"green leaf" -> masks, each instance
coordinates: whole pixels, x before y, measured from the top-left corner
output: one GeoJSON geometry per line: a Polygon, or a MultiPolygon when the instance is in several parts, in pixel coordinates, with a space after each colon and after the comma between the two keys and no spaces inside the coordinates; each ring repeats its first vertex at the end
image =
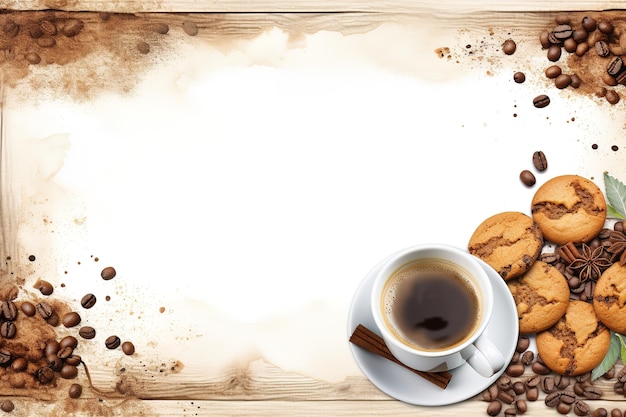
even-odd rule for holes
{"type": "Polygon", "coordinates": [[[626,218],[626,185],[614,177],[605,172],[604,177],[605,189],[608,202],[612,209],[619,214],[622,218],[626,218]]]}
{"type": "Polygon", "coordinates": [[[619,339],[621,343],[621,346],[620,357],[623,364],[626,364],[626,343],[625,336],[620,334],[616,334],[616,335],[619,339]]]}
{"type": "Polygon", "coordinates": [[[623,216],[614,209],[611,205],[607,205],[607,216],[608,218],[621,219],[626,219],[626,217],[623,216]]]}
{"type": "Polygon", "coordinates": [[[611,333],[611,337],[610,346],[605,356],[602,361],[597,367],[592,370],[592,374],[591,378],[594,380],[602,376],[614,366],[621,352],[622,344],[620,337],[616,335],[612,330],[611,333]]]}

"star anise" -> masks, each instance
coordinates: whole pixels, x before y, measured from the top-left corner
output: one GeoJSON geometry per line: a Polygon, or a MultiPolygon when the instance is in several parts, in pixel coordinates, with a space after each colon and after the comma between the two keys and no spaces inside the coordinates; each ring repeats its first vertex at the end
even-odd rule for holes
{"type": "Polygon", "coordinates": [[[600,276],[604,269],[608,268],[612,263],[610,260],[603,256],[603,247],[599,246],[592,250],[588,245],[583,243],[580,251],[578,251],[576,258],[568,266],[573,270],[578,272],[579,279],[583,282],[590,280],[596,281],[600,276]]]}
{"type": "Polygon", "coordinates": [[[611,261],[616,262],[619,260],[620,265],[626,265],[626,236],[623,232],[617,231],[611,231],[609,236],[609,240],[612,244],[606,249],[611,255],[611,261]]]}

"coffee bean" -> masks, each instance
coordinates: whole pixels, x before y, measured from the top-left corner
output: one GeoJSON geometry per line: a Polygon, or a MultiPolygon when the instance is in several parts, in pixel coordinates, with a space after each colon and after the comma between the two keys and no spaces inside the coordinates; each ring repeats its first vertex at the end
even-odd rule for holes
{"type": "Polygon", "coordinates": [[[544,393],[548,394],[553,392],[557,389],[554,382],[554,378],[552,376],[548,376],[543,378],[541,382],[540,387],[544,393]]]}
{"type": "Polygon", "coordinates": [[[147,54],[150,52],[150,48],[149,44],[143,41],[139,41],[136,46],[137,50],[142,54],[147,54]]]}
{"type": "Polygon", "coordinates": [[[514,352],[512,357],[509,363],[510,364],[514,364],[518,362],[520,357],[520,356],[519,352],[514,352]]]}
{"type": "Polygon", "coordinates": [[[572,38],[567,38],[563,43],[563,48],[569,53],[574,53],[576,50],[578,46],[578,42],[572,38]]]}
{"type": "Polygon", "coordinates": [[[498,395],[498,399],[502,402],[506,404],[512,404],[515,400],[515,394],[513,390],[511,389],[512,390],[508,390],[500,391],[498,395]]]}
{"type": "Polygon", "coordinates": [[[70,18],[65,21],[62,31],[66,37],[73,37],[79,34],[83,30],[84,24],[80,19],[70,18]]]}
{"type": "Polygon", "coordinates": [[[538,96],[533,99],[533,105],[537,108],[543,108],[549,105],[550,103],[550,99],[547,95],[543,94],[538,96]]]}
{"type": "Polygon", "coordinates": [[[594,417],[607,417],[608,415],[608,413],[606,409],[602,407],[598,408],[597,408],[592,412],[591,416],[594,417]]]}
{"type": "Polygon", "coordinates": [[[505,54],[510,55],[514,54],[516,50],[516,43],[512,39],[509,39],[505,40],[502,46],[502,50],[505,54]]]}
{"type": "Polygon", "coordinates": [[[552,62],[556,62],[560,59],[562,52],[561,47],[557,45],[553,45],[548,48],[547,55],[548,60],[552,62]]]}
{"type": "Polygon", "coordinates": [[[539,39],[541,45],[543,49],[548,49],[551,45],[552,44],[550,40],[550,34],[547,30],[543,30],[545,31],[540,32],[539,39]]]}
{"type": "Polygon", "coordinates": [[[0,403],[0,409],[5,412],[8,413],[12,412],[15,408],[14,403],[10,400],[6,399],[8,400],[2,400],[0,403]]]}
{"type": "Polygon", "coordinates": [[[529,337],[524,335],[520,335],[518,338],[515,351],[521,353],[525,352],[529,347],[530,345],[530,341],[529,337]]]}
{"type": "Polygon", "coordinates": [[[514,81],[519,84],[524,83],[526,79],[526,77],[524,73],[519,71],[514,73],[513,78],[514,81]]]}
{"type": "Polygon", "coordinates": [[[4,338],[10,339],[15,337],[16,333],[16,327],[15,323],[11,321],[6,321],[8,322],[3,322],[0,326],[0,335],[4,338]]]}
{"type": "Polygon", "coordinates": [[[70,385],[68,392],[69,397],[73,399],[79,398],[82,394],[82,385],[75,383],[74,383],[70,385]]]}
{"type": "Polygon", "coordinates": [[[581,400],[577,400],[573,405],[573,407],[574,411],[577,416],[587,416],[590,412],[590,408],[587,403],[581,400]]]}
{"type": "Polygon", "coordinates": [[[612,76],[616,76],[618,74],[624,69],[623,60],[618,56],[610,60],[607,66],[607,73],[612,76]]]}
{"type": "Polygon", "coordinates": [[[585,16],[582,20],[582,26],[587,32],[591,32],[595,31],[597,27],[597,23],[595,19],[594,18],[589,16],[585,16]]]}
{"type": "Polygon", "coordinates": [[[14,360],[11,364],[11,369],[16,372],[21,372],[26,370],[28,365],[28,361],[24,358],[23,357],[19,357],[14,360]]]}
{"type": "Polygon", "coordinates": [[[40,382],[44,384],[49,383],[54,380],[55,373],[50,367],[46,366],[38,369],[35,374],[36,377],[39,381],[40,382]]]}
{"type": "Polygon", "coordinates": [[[501,390],[507,390],[511,388],[513,383],[513,382],[510,377],[505,374],[504,373],[496,382],[496,386],[501,390]]]}
{"type": "Polygon", "coordinates": [[[498,389],[496,385],[492,385],[484,391],[483,390],[482,396],[483,400],[489,402],[493,401],[497,399],[498,391],[498,389]]]}
{"type": "Polygon", "coordinates": [[[556,39],[562,40],[566,39],[572,36],[573,32],[573,31],[572,27],[568,24],[561,24],[554,28],[552,32],[552,33],[556,39]]]}
{"type": "Polygon", "coordinates": [[[121,348],[124,354],[129,355],[131,355],[135,353],[135,347],[133,343],[128,341],[124,341],[126,342],[122,343],[121,348]]]}
{"type": "Polygon", "coordinates": [[[565,391],[561,391],[560,400],[562,402],[568,404],[572,404],[577,400],[576,395],[573,390],[563,390],[565,391]]]}
{"type": "Polygon", "coordinates": [[[598,41],[594,44],[594,48],[597,54],[602,57],[607,57],[610,53],[609,48],[607,42],[603,41],[598,41]]]}
{"type": "Polygon", "coordinates": [[[626,393],[624,386],[624,383],[622,382],[616,381],[613,387],[613,389],[616,394],[623,395],[626,393]]]}
{"type": "Polygon", "coordinates": [[[151,24],[150,29],[157,33],[162,34],[167,34],[169,31],[169,27],[167,24],[163,23],[156,23],[152,25],[151,24]]]}
{"type": "Polygon", "coordinates": [[[74,348],[70,347],[71,346],[68,346],[61,348],[57,354],[58,357],[63,360],[71,356],[73,353],[74,348]]]}
{"type": "Polygon", "coordinates": [[[88,309],[92,308],[96,303],[97,300],[95,295],[90,293],[89,293],[85,295],[84,295],[81,300],[81,304],[83,308],[88,309]]]}
{"type": "Polygon", "coordinates": [[[105,346],[109,349],[115,349],[120,346],[121,341],[119,337],[114,335],[108,337],[105,341],[105,346]]]}
{"type": "Polygon", "coordinates": [[[78,339],[71,335],[70,335],[63,337],[59,342],[59,349],[62,349],[68,347],[74,349],[77,347],[78,343],[78,339]]]}
{"type": "Polygon", "coordinates": [[[588,52],[589,48],[590,48],[588,43],[586,42],[582,42],[578,44],[575,51],[574,52],[577,56],[581,57],[585,55],[588,52]]]}
{"type": "Polygon", "coordinates": [[[527,186],[529,187],[533,186],[536,182],[536,179],[533,173],[528,170],[523,170],[522,172],[521,170],[519,177],[522,183],[527,186]]]}
{"type": "Polygon", "coordinates": [[[54,288],[50,282],[43,280],[38,280],[35,286],[41,293],[43,295],[48,296],[52,294],[54,289],[54,288]]]}
{"type": "Polygon", "coordinates": [[[3,301],[0,307],[0,310],[2,314],[2,317],[6,320],[12,321],[16,320],[18,312],[17,308],[14,303],[14,302],[10,300],[5,300],[7,301],[3,301]]]}
{"type": "Polygon", "coordinates": [[[582,81],[578,75],[576,74],[572,74],[571,77],[571,82],[570,86],[575,89],[579,88],[582,83],[582,81]]]}
{"type": "Polygon", "coordinates": [[[609,380],[614,378],[616,374],[616,371],[614,366],[607,371],[604,375],[603,373],[603,378],[609,380]]]}
{"type": "Polygon", "coordinates": [[[54,311],[52,307],[47,303],[42,301],[43,302],[39,302],[36,306],[36,308],[40,315],[45,319],[50,319],[53,315],[54,311]]]}
{"type": "Polygon", "coordinates": [[[67,364],[64,364],[62,368],[59,373],[62,378],[67,379],[71,379],[75,378],[78,374],[78,368],[75,366],[67,364]]]}
{"type": "Polygon", "coordinates": [[[559,391],[555,391],[550,393],[546,396],[544,401],[547,406],[550,407],[556,407],[560,402],[560,397],[561,393],[559,391]]]}
{"type": "Polygon", "coordinates": [[[194,22],[190,21],[184,21],[182,24],[183,29],[186,34],[190,36],[196,36],[198,33],[198,28],[196,24],[194,22]]]}
{"type": "Polygon", "coordinates": [[[89,326],[84,326],[79,329],[79,334],[82,338],[87,339],[93,339],[96,335],[96,331],[93,327],[89,326]]]}
{"type": "Polygon", "coordinates": [[[20,306],[20,308],[25,315],[29,317],[31,317],[36,314],[37,309],[36,309],[35,305],[30,302],[26,301],[24,301],[20,306]]]}
{"type": "MultiPolygon", "coordinates": [[[[40,37],[44,34],[39,25],[37,24],[33,24],[29,26],[29,30],[28,31],[31,38],[36,39],[40,37]]],[[[34,261],[34,257],[33,255],[33,259],[34,261]]]]}
{"type": "Polygon", "coordinates": [[[601,398],[602,394],[602,390],[598,387],[593,385],[586,385],[583,390],[583,394],[586,398],[591,399],[597,399],[601,398]]]}
{"type": "Polygon", "coordinates": [[[614,31],[614,27],[612,23],[608,21],[604,20],[602,20],[598,23],[597,27],[599,31],[607,35],[611,35],[614,31]]]}
{"type": "Polygon", "coordinates": [[[490,416],[496,416],[501,413],[500,412],[502,407],[502,405],[498,400],[490,402],[490,403],[487,408],[487,414],[490,416]]]}
{"type": "Polygon", "coordinates": [[[532,402],[537,401],[537,400],[539,396],[539,389],[535,386],[533,387],[529,387],[526,391],[526,398],[527,400],[532,402]]]}
{"type": "Polygon", "coordinates": [[[73,354],[65,359],[65,363],[70,365],[77,366],[82,362],[82,358],[78,355],[76,355],[72,353],[73,354]]]}
{"type": "Polygon", "coordinates": [[[57,34],[57,29],[54,23],[48,20],[42,20],[39,25],[42,32],[47,35],[53,36],[57,34]]]}
{"type": "Polygon", "coordinates": [[[560,66],[556,65],[552,65],[547,68],[546,68],[544,72],[547,78],[552,79],[556,78],[557,77],[562,74],[562,70],[560,66]]]}
{"type": "Polygon", "coordinates": [[[514,417],[518,414],[517,413],[515,408],[507,408],[504,412],[504,416],[507,417],[514,417]]]}
{"type": "Polygon", "coordinates": [[[46,355],[46,360],[49,368],[53,371],[58,372],[62,369],[63,365],[63,361],[58,355],[54,353],[49,353],[51,354],[46,355]]]}
{"type": "Polygon", "coordinates": [[[77,326],[81,321],[81,316],[76,312],[69,312],[64,315],[62,319],[62,323],[65,327],[69,328],[77,326]]]}
{"type": "Polygon", "coordinates": [[[532,158],[533,164],[536,169],[541,172],[546,170],[548,166],[547,159],[543,151],[535,151],[533,154],[532,158]]]}
{"type": "Polygon", "coordinates": [[[572,38],[575,42],[580,43],[586,41],[588,37],[588,32],[583,28],[578,28],[574,30],[572,34],[572,38]]]}
{"type": "Polygon", "coordinates": [[[110,280],[114,278],[116,275],[116,269],[110,266],[105,268],[101,271],[101,275],[102,279],[106,280],[110,280]]]}
{"type": "Polygon", "coordinates": [[[526,387],[524,383],[520,381],[517,381],[514,383],[512,388],[516,395],[520,395],[526,392],[526,387]]]}
{"type": "Polygon", "coordinates": [[[522,399],[517,399],[515,403],[515,408],[518,414],[524,414],[527,410],[527,402],[522,399]]]}
{"type": "Polygon", "coordinates": [[[46,343],[46,344],[44,348],[44,354],[46,355],[53,354],[57,354],[61,348],[59,342],[55,340],[51,340],[46,343]]]}
{"type": "Polygon", "coordinates": [[[4,348],[0,348],[0,366],[8,366],[12,360],[12,356],[10,351],[4,348]]]}
{"type": "Polygon", "coordinates": [[[537,375],[531,375],[533,376],[529,376],[525,381],[526,386],[529,387],[537,387],[541,382],[541,376],[537,375]]]}
{"type": "Polygon", "coordinates": [[[517,377],[521,376],[524,372],[525,368],[523,364],[513,364],[508,366],[505,373],[511,377],[517,377]]]}
{"type": "Polygon", "coordinates": [[[562,375],[555,375],[554,380],[557,388],[562,390],[570,386],[570,378],[566,376],[562,375]]]}
{"type": "Polygon", "coordinates": [[[620,409],[615,408],[611,410],[610,415],[612,417],[622,417],[622,413],[620,409]]]}
{"type": "Polygon", "coordinates": [[[626,365],[624,368],[623,366],[617,374],[616,377],[619,382],[624,383],[626,382],[626,365]]]}
{"type": "Polygon", "coordinates": [[[556,407],[556,409],[559,414],[566,415],[571,411],[572,407],[572,405],[571,404],[563,403],[559,403],[556,407]]]}
{"type": "Polygon", "coordinates": [[[571,76],[567,74],[562,74],[555,78],[555,86],[559,89],[563,89],[568,87],[571,83],[571,76]]]}
{"type": "Polygon", "coordinates": [[[53,37],[46,35],[44,35],[37,39],[37,45],[38,45],[43,48],[51,48],[55,46],[56,45],[56,41],[53,37]]]}
{"type": "Polygon", "coordinates": [[[620,100],[620,96],[619,95],[616,91],[612,90],[608,90],[605,96],[605,98],[609,103],[613,105],[617,104],[620,100]]]}

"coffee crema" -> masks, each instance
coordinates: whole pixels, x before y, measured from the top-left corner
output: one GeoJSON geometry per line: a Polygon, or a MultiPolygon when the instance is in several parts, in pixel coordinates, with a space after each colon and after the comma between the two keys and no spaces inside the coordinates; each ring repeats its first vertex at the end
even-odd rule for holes
{"type": "Polygon", "coordinates": [[[441,351],[450,349],[463,343],[473,334],[480,324],[482,307],[478,290],[469,273],[460,267],[442,259],[423,259],[405,265],[394,272],[386,282],[381,299],[381,306],[385,323],[387,327],[395,337],[409,347],[423,351],[441,351]]]}

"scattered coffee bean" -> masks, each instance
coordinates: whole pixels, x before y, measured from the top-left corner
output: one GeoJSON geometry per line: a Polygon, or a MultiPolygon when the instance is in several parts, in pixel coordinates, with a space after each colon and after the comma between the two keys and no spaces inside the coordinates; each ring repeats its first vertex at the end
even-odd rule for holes
{"type": "Polygon", "coordinates": [[[557,62],[561,58],[562,50],[560,46],[556,45],[551,45],[548,49],[547,53],[547,57],[549,61],[553,62],[557,62]]]}
{"type": "Polygon", "coordinates": [[[95,295],[90,293],[89,293],[85,295],[84,295],[81,300],[81,304],[83,308],[88,309],[92,308],[96,303],[97,300],[95,295]]]}
{"type": "Polygon", "coordinates": [[[533,99],[533,105],[537,108],[543,108],[549,105],[550,103],[550,99],[547,95],[543,94],[538,96],[533,99]]]}
{"type": "Polygon", "coordinates": [[[502,50],[505,54],[510,55],[514,54],[516,50],[517,45],[516,44],[512,39],[508,39],[506,40],[505,40],[502,46],[502,50]]]}
{"type": "Polygon", "coordinates": [[[554,382],[554,378],[552,376],[548,376],[543,378],[541,382],[540,387],[544,393],[548,394],[553,392],[557,389],[554,382]]]}
{"type": "Polygon", "coordinates": [[[156,23],[152,25],[151,26],[151,30],[152,30],[157,33],[162,34],[167,34],[169,31],[169,27],[167,24],[163,23],[156,23]]]}
{"type": "Polygon", "coordinates": [[[582,20],[582,25],[584,29],[588,32],[592,32],[596,30],[597,26],[597,22],[594,18],[589,16],[585,16],[582,20]]]}
{"type": "Polygon", "coordinates": [[[552,44],[550,40],[550,34],[551,33],[546,30],[540,32],[539,39],[541,45],[543,49],[548,49],[551,45],[552,44]]]}
{"type": "Polygon", "coordinates": [[[560,75],[562,74],[562,70],[560,66],[556,65],[552,65],[545,69],[544,74],[545,72],[546,77],[550,79],[554,79],[560,75]]]}
{"type": "Polygon", "coordinates": [[[516,395],[520,395],[526,392],[526,387],[524,383],[520,381],[517,381],[514,383],[512,388],[516,395]]]}
{"type": "Polygon", "coordinates": [[[577,399],[576,395],[573,390],[565,390],[560,392],[560,401],[567,404],[573,404],[576,400],[577,399]]]}
{"type": "Polygon", "coordinates": [[[15,408],[14,403],[10,400],[6,399],[8,400],[2,400],[0,403],[0,409],[5,412],[9,413],[12,412],[15,408]]]}
{"type": "Polygon", "coordinates": [[[518,414],[517,413],[515,408],[507,408],[504,412],[504,416],[507,417],[514,417],[518,414]]]}
{"type": "Polygon", "coordinates": [[[594,45],[594,48],[597,54],[602,57],[607,57],[610,53],[609,47],[606,41],[600,40],[601,41],[597,41],[594,45]]]}
{"type": "Polygon", "coordinates": [[[47,366],[39,368],[36,372],[36,376],[39,381],[40,382],[44,384],[50,383],[54,379],[55,375],[55,371],[54,371],[49,367],[47,366]]]}
{"type": "Polygon", "coordinates": [[[64,360],[71,356],[73,353],[74,348],[73,348],[70,346],[64,346],[66,347],[62,347],[57,354],[57,355],[59,358],[64,360]]]}
{"type": "Polygon", "coordinates": [[[622,413],[620,409],[615,408],[611,410],[610,415],[612,417],[622,417],[622,413]]]}
{"type": "Polygon", "coordinates": [[[78,374],[78,368],[75,366],[67,364],[64,364],[62,368],[59,372],[60,376],[65,379],[71,379],[75,378],[78,374]]]}
{"type": "Polygon", "coordinates": [[[608,415],[608,413],[606,409],[602,407],[598,408],[597,408],[592,412],[591,416],[594,417],[607,417],[608,415]]]}
{"type": "Polygon", "coordinates": [[[571,77],[571,83],[570,85],[571,87],[576,89],[580,87],[582,83],[582,81],[580,77],[576,74],[572,74],[571,77]]]}
{"type": "Polygon", "coordinates": [[[50,305],[45,302],[41,302],[36,305],[37,310],[41,316],[45,319],[50,319],[53,315],[54,311],[50,305]]]}
{"type": "Polygon", "coordinates": [[[513,78],[514,81],[519,84],[524,83],[526,79],[526,77],[524,73],[519,71],[514,73],[513,78]]]}
{"type": "Polygon", "coordinates": [[[529,376],[525,381],[526,386],[529,387],[537,387],[541,382],[541,376],[537,375],[531,375],[533,376],[529,376]]]}
{"type": "Polygon", "coordinates": [[[76,312],[69,312],[64,315],[62,319],[62,323],[65,327],[69,328],[77,326],[81,321],[81,316],[76,312]]]}
{"type": "Polygon", "coordinates": [[[598,387],[593,385],[586,385],[583,389],[583,394],[586,398],[591,399],[597,399],[601,398],[602,394],[602,390],[598,387]]]}
{"type": "Polygon", "coordinates": [[[82,385],[75,383],[74,383],[70,385],[68,392],[69,397],[73,399],[79,398],[82,394],[82,385]]]}
{"type": "Polygon", "coordinates": [[[573,33],[573,31],[572,27],[568,24],[561,24],[559,25],[553,29],[552,33],[556,39],[560,40],[564,40],[571,37],[573,33]]]}
{"type": "Polygon", "coordinates": [[[59,372],[62,369],[63,365],[63,361],[58,355],[54,353],[49,353],[51,354],[46,355],[46,360],[49,368],[55,372],[59,372]]]}
{"type": "Polygon", "coordinates": [[[607,35],[611,35],[614,31],[614,27],[611,22],[610,22],[606,20],[600,20],[602,21],[598,22],[597,29],[601,32],[607,35]]]}
{"type": "Polygon", "coordinates": [[[44,348],[44,353],[45,355],[54,354],[58,353],[61,347],[59,342],[55,340],[52,340],[47,342],[44,348]]]}
{"type": "Polygon", "coordinates": [[[122,343],[121,348],[124,354],[129,355],[133,355],[135,352],[135,347],[133,343],[129,341],[126,341],[122,343]]]}
{"type": "Polygon", "coordinates": [[[560,75],[556,77],[554,81],[555,85],[558,89],[562,89],[566,88],[570,85],[572,80],[570,75],[566,74],[560,74],[560,75]]]}
{"type": "Polygon", "coordinates": [[[512,404],[515,400],[515,395],[514,390],[510,389],[508,390],[504,390],[500,391],[498,395],[498,399],[502,402],[506,404],[512,404]]]}
{"type": "Polygon", "coordinates": [[[495,385],[491,385],[488,389],[483,392],[483,399],[488,402],[490,402],[496,400],[499,391],[497,386],[494,384],[495,385]]]}
{"type": "Polygon", "coordinates": [[[25,301],[21,303],[20,308],[22,311],[26,316],[31,317],[36,314],[37,309],[33,303],[26,301],[25,301]]]}
{"type": "Polygon", "coordinates": [[[562,375],[555,375],[554,380],[555,384],[557,388],[562,390],[570,386],[570,378],[566,376],[562,375]]]}
{"type": "Polygon", "coordinates": [[[490,416],[494,417],[500,414],[502,406],[501,402],[496,400],[491,402],[490,403],[487,408],[487,414],[490,416]]]}
{"type": "Polygon", "coordinates": [[[578,45],[578,42],[572,37],[565,40],[564,40],[563,44],[563,48],[566,52],[570,53],[574,53],[577,49],[578,45]]]}
{"type": "Polygon", "coordinates": [[[196,24],[194,22],[190,21],[184,21],[182,24],[183,29],[186,34],[190,36],[196,36],[198,33],[198,28],[196,24]]]}
{"type": "Polygon", "coordinates": [[[28,361],[23,357],[19,357],[19,358],[14,359],[12,363],[11,364],[11,369],[16,372],[21,372],[26,370],[28,365],[28,361]]]}
{"type": "Polygon", "coordinates": [[[143,41],[141,41],[137,43],[137,50],[142,54],[147,54],[150,52],[150,48],[149,44],[143,41]]]}
{"type": "Polygon", "coordinates": [[[608,64],[607,65],[607,70],[606,70],[609,75],[614,76],[618,75],[623,69],[624,67],[621,57],[617,56],[610,60],[608,64]]]}
{"type": "Polygon", "coordinates": [[[91,339],[95,338],[96,334],[96,330],[93,327],[89,326],[84,326],[79,329],[79,334],[82,338],[87,339],[91,339]]]}
{"type": "Polygon", "coordinates": [[[522,183],[527,186],[530,187],[536,184],[536,179],[534,175],[531,171],[527,170],[522,170],[524,171],[521,171],[519,176],[522,183]]]}
{"type": "Polygon", "coordinates": [[[535,151],[532,158],[533,164],[536,169],[541,172],[545,171],[547,169],[548,165],[547,159],[543,151],[535,151]]]}
{"type": "Polygon", "coordinates": [[[84,23],[80,20],[75,18],[70,18],[65,21],[62,31],[66,37],[73,37],[77,35],[82,31],[84,27],[84,23]]]}
{"type": "Polygon", "coordinates": [[[522,399],[518,399],[515,403],[515,408],[518,414],[522,414],[526,413],[527,409],[527,402],[522,399]]]}
{"type": "Polygon", "coordinates": [[[574,53],[578,56],[581,57],[585,55],[588,51],[590,47],[588,42],[582,42],[578,44],[574,53]]]}
{"type": "Polygon", "coordinates": [[[81,364],[82,360],[82,358],[78,355],[76,355],[72,353],[72,355],[71,355],[65,359],[65,363],[71,365],[75,366],[79,366],[81,364]]]}
{"type": "Polygon", "coordinates": [[[108,337],[105,341],[105,346],[109,349],[115,349],[120,346],[121,341],[119,337],[114,335],[108,337]]]}
{"type": "Polygon", "coordinates": [[[557,406],[560,402],[560,397],[561,393],[557,391],[549,393],[546,397],[544,401],[547,406],[552,408],[557,406]]]}
{"type": "Polygon", "coordinates": [[[3,322],[0,326],[0,334],[3,338],[10,339],[15,337],[16,333],[16,326],[14,322],[10,321],[5,321],[7,322],[3,322]]]}
{"type": "Polygon", "coordinates": [[[35,285],[35,289],[36,288],[40,291],[42,295],[48,296],[52,294],[54,290],[54,288],[50,282],[43,280],[38,280],[35,285]]]}
{"type": "Polygon", "coordinates": [[[524,373],[525,367],[523,364],[513,364],[508,366],[505,373],[511,377],[518,377],[522,375],[524,373]]]}
{"type": "Polygon", "coordinates": [[[109,266],[109,267],[104,268],[101,272],[101,275],[102,279],[106,280],[110,280],[114,278],[116,276],[116,272],[115,268],[109,266]]]}
{"type": "Polygon", "coordinates": [[[16,320],[17,316],[17,308],[14,303],[14,302],[10,300],[7,300],[2,302],[0,306],[0,311],[2,315],[2,316],[5,320],[12,321],[16,320]]]}
{"type": "Polygon", "coordinates": [[[496,386],[501,390],[507,390],[511,388],[513,383],[513,382],[509,376],[505,374],[503,374],[496,382],[496,386]]]}
{"type": "Polygon", "coordinates": [[[587,416],[590,412],[590,408],[587,403],[581,400],[576,400],[572,407],[574,411],[577,416],[587,416]]]}
{"type": "Polygon", "coordinates": [[[622,367],[616,376],[617,380],[622,383],[626,382],[626,366],[624,367],[622,367]]]}
{"type": "Polygon", "coordinates": [[[530,345],[530,341],[529,337],[524,335],[520,335],[518,338],[515,351],[519,353],[523,353],[523,352],[527,351],[530,345]]]}
{"type": "Polygon", "coordinates": [[[56,45],[56,41],[53,37],[46,35],[45,35],[38,38],[36,44],[43,48],[51,48],[55,46],[56,45]]]}
{"type": "Polygon", "coordinates": [[[535,386],[531,387],[528,387],[526,391],[526,398],[527,400],[532,402],[537,401],[537,400],[539,396],[539,389],[535,386]]]}
{"type": "Polygon", "coordinates": [[[608,90],[606,93],[605,98],[607,101],[608,102],[613,105],[617,104],[620,100],[620,96],[619,95],[616,91],[612,90],[608,90]]]}
{"type": "Polygon", "coordinates": [[[559,414],[566,415],[571,411],[572,407],[572,405],[571,404],[560,402],[556,407],[556,409],[559,414]]]}
{"type": "Polygon", "coordinates": [[[35,52],[31,51],[24,55],[24,59],[30,64],[35,65],[39,64],[41,61],[41,56],[35,52]]]}

